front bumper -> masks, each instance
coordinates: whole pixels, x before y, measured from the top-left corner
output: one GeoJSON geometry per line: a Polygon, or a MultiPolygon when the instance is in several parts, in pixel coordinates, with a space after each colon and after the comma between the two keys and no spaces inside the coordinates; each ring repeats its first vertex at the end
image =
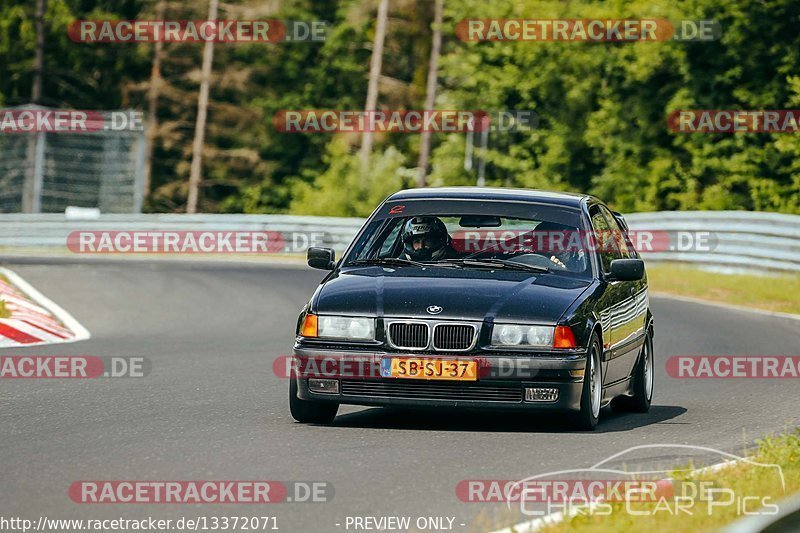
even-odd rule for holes
{"type": "Polygon", "coordinates": [[[337,368],[316,366],[320,373],[314,373],[312,377],[339,379],[339,393],[321,393],[309,391],[308,382],[309,374],[301,373],[291,378],[297,381],[299,399],[369,406],[447,407],[460,408],[516,410],[572,411],[579,410],[586,356],[585,352],[573,351],[568,355],[558,356],[551,354],[487,352],[457,355],[428,354],[427,357],[440,358],[450,357],[476,359],[479,366],[479,380],[469,382],[384,378],[374,371],[380,366],[380,360],[387,356],[403,356],[426,357],[421,354],[328,350],[296,346],[293,353],[299,368],[308,369],[307,363],[312,360],[319,362],[321,358],[349,362],[337,368]],[[524,391],[529,387],[558,389],[558,398],[553,401],[526,401],[524,391]]]}

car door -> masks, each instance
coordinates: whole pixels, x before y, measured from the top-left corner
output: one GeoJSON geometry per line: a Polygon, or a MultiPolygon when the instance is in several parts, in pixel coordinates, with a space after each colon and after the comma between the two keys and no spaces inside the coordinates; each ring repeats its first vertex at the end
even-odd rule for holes
{"type": "Polygon", "coordinates": [[[603,358],[606,363],[606,372],[604,376],[604,384],[611,384],[627,377],[628,371],[626,362],[621,359],[620,354],[615,351],[615,340],[619,340],[620,332],[620,321],[622,317],[622,310],[631,296],[629,288],[619,281],[609,281],[611,260],[622,258],[621,252],[614,246],[608,246],[606,241],[611,234],[612,228],[603,213],[598,203],[590,207],[589,213],[592,227],[595,237],[597,259],[604,288],[598,302],[596,311],[600,319],[603,338],[603,358]]]}
{"type": "MultiPolygon", "coordinates": [[[[644,331],[647,307],[647,300],[646,283],[642,280],[632,281],[612,282],[617,285],[620,299],[611,331],[611,355],[615,362],[616,369],[623,378],[630,375],[635,364],[644,331]]],[[[599,205],[599,209],[605,218],[611,231],[613,238],[612,242],[617,252],[615,256],[624,259],[636,258],[637,254],[628,244],[623,228],[618,223],[616,218],[604,205],[599,205]]]]}

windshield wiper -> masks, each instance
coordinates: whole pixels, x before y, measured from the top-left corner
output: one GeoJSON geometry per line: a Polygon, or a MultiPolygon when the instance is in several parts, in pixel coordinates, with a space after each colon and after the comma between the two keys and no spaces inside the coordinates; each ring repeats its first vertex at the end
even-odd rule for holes
{"type": "Polygon", "coordinates": [[[492,259],[476,259],[464,258],[462,259],[448,259],[444,261],[465,266],[492,268],[504,268],[540,272],[550,272],[550,269],[546,267],[537,265],[530,265],[510,260],[492,259]]]}
{"type": "Polygon", "coordinates": [[[376,265],[399,266],[412,266],[423,267],[428,266],[423,263],[403,258],[388,258],[368,258],[355,260],[349,263],[351,265],[376,265]]]}
{"type": "Polygon", "coordinates": [[[443,267],[456,268],[459,266],[453,263],[433,262],[423,262],[415,261],[403,258],[369,258],[367,259],[360,259],[352,261],[348,265],[374,265],[397,266],[437,267],[443,267]]]}

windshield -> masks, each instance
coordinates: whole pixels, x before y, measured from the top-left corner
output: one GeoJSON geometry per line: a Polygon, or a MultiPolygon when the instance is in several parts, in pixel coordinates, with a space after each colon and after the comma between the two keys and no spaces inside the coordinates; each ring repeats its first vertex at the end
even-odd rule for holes
{"type": "Polygon", "coordinates": [[[580,210],[555,206],[498,202],[417,201],[405,204],[401,213],[378,216],[370,222],[344,260],[344,266],[356,266],[360,264],[377,264],[418,266],[453,264],[466,268],[514,268],[529,270],[521,267],[535,267],[539,270],[584,276],[590,275],[590,265],[584,242],[580,239],[582,224],[580,210]]]}

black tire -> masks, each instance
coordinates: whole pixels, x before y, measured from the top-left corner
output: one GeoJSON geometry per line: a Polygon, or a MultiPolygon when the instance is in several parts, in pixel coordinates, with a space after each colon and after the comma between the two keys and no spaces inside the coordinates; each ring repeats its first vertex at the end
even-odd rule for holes
{"type": "Polygon", "coordinates": [[[654,360],[652,334],[652,330],[648,330],[633,375],[633,396],[622,396],[614,399],[611,404],[614,411],[619,412],[647,413],[650,408],[653,394],[654,364],[654,360]]]}
{"type": "Polygon", "coordinates": [[[291,378],[289,388],[289,402],[290,412],[292,416],[297,422],[315,424],[330,424],[334,419],[338,411],[339,404],[331,402],[318,402],[299,399],[297,395],[298,388],[295,378],[291,378]]]}
{"type": "Polygon", "coordinates": [[[602,401],[602,378],[601,345],[596,335],[593,335],[589,347],[586,363],[580,406],[580,410],[575,417],[575,424],[577,428],[590,431],[595,429],[598,425],[600,408],[602,401]]]}

